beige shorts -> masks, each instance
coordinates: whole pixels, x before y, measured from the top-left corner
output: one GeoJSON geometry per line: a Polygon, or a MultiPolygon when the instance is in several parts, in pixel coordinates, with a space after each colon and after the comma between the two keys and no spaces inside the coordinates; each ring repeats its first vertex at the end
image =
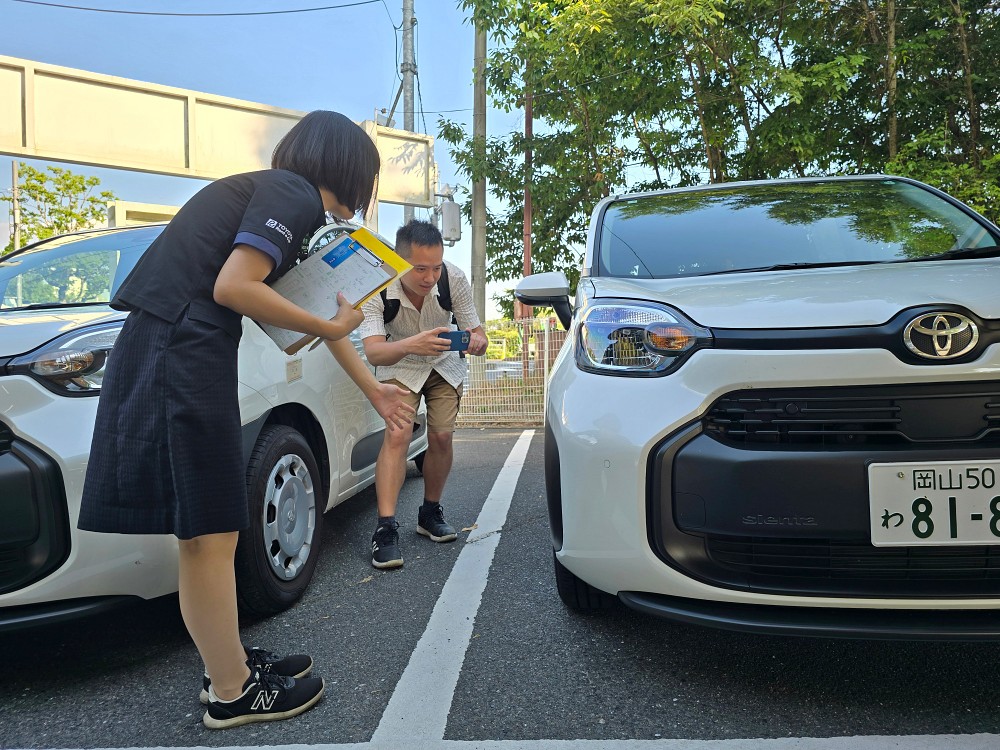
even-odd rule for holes
{"type": "Polygon", "coordinates": [[[409,395],[404,399],[414,408],[418,408],[421,396],[423,396],[426,404],[427,422],[427,429],[428,433],[454,432],[463,390],[462,383],[456,389],[436,371],[432,371],[419,393],[414,393],[396,379],[385,381],[407,390],[409,395]]]}

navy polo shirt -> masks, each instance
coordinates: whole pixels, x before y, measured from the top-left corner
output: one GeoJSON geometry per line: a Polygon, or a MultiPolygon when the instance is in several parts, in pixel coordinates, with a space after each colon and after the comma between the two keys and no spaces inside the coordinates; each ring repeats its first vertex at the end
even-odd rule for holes
{"type": "Polygon", "coordinates": [[[224,329],[238,339],[242,330],[240,314],[213,301],[214,286],[220,271],[236,244],[246,244],[268,254],[275,266],[264,282],[270,283],[294,265],[300,251],[316,230],[325,223],[325,215],[319,191],[302,176],[283,170],[269,169],[222,178],[204,187],[183,206],[145,253],[117,292],[110,306],[122,310],[143,310],[173,323],[189,308],[188,315],[224,329]]]}

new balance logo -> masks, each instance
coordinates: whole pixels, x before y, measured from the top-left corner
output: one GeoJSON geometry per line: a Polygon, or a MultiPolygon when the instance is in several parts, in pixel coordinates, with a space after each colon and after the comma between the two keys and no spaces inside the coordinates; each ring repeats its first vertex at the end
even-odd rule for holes
{"type": "Polygon", "coordinates": [[[273,708],[277,700],[279,693],[278,689],[269,691],[260,691],[254,700],[251,706],[251,711],[256,711],[260,710],[269,711],[273,708]]]}

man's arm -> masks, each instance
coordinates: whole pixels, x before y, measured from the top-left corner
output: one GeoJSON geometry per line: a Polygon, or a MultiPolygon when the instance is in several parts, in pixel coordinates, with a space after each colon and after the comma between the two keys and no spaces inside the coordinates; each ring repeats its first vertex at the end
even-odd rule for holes
{"type": "Polygon", "coordinates": [[[363,343],[367,360],[374,366],[386,366],[398,363],[407,355],[426,356],[437,356],[449,349],[450,341],[440,338],[438,334],[448,331],[449,327],[445,326],[424,331],[414,336],[398,340],[387,340],[382,336],[371,336],[363,338],[363,343]]]}
{"type": "Polygon", "coordinates": [[[472,329],[467,329],[470,334],[470,340],[467,352],[471,355],[481,356],[486,353],[489,342],[482,325],[472,329]]]}
{"type": "Polygon", "coordinates": [[[449,278],[451,283],[453,311],[460,326],[470,333],[470,341],[467,354],[480,356],[485,354],[489,343],[482,324],[479,319],[475,306],[471,284],[463,272],[459,268],[449,267],[449,278]]]}

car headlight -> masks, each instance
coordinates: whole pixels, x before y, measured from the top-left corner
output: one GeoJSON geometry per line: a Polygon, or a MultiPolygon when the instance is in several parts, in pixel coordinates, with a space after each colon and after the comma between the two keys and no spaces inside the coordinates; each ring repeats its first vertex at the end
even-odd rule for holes
{"type": "Polygon", "coordinates": [[[581,369],[604,374],[639,377],[663,375],[677,368],[689,354],[712,344],[712,333],[707,329],[695,324],[676,311],[663,305],[627,300],[602,300],[591,305],[582,313],[576,345],[576,362],[581,369]]]}
{"type": "Polygon", "coordinates": [[[6,370],[11,374],[28,375],[59,394],[76,396],[99,395],[108,357],[123,326],[123,320],[71,332],[49,342],[39,349],[12,360],[6,370]]]}

